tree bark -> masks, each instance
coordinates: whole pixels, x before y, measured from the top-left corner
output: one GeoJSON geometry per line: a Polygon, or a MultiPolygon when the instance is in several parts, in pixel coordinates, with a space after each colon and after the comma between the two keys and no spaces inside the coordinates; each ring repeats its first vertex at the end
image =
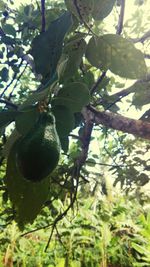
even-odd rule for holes
{"type": "Polygon", "coordinates": [[[135,135],[138,137],[139,137],[150,140],[150,123],[145,121],[132,119],[112,112],[106,111],[100,112],[102,111],[97,111],[94,107],[90,106],[89,105],[86,109],[89,114],[89,115],[94,122],[94,123],[99,124],[101,124],[108,128],[110,128],[121,131],[125,133],[127,133],[135,135]]]}

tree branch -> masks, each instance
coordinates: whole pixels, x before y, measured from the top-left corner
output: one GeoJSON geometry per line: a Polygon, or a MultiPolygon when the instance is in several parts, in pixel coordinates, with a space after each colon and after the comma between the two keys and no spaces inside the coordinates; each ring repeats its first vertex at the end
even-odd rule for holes
{"type": "Polygon", "coordinates": [[[144,35],[139,38],[136,38],[132,39],[131,37],[131,41],[134,43],[140,42],[143,43],[148,39],[150,38],[150,30],[148,31],[144,34],[144,35]]]}
{"type": "Polygon", "coordinates": [[[41,11],[42,18],[42,22],[41,24],[42,28],[41,26],[41,32],[45,32],[46,23],[45,16],[45,0],[41,0],[41,9],[42,13],[41,11]]]}
{"type": "Polygon", "coordinates": [[[120,35],[122,31],[123,27],[124,16],[125,8],[125,0],[121,0],[121,6],[119,18],[117,29],[116,34],[120,35]]]}
{"type": "Polygon", "coordinates": [[[102,72],[101,76],[100,76],[91,88],[90,90],[90,94],[93,95],[96,91],[99,85],[103,80],[106,75],[106,71],[105,71],[103,72],[102,72]]]}
{"type": "MultiPolygon", "coordinates": [[[[118,102],[123,98],[130,94],[130,93],[134,93],[138,87],[139,86],[143,84],[144,85],[146,85],[150,80],[150,74],[148,74],[146,78],[146,79],[141,80],[137,80],[134,84],[129,87],[122,90],[116,93],[109,96],[109,100],[111,101],[112,99],[112,102],[108,104],[108,106],[104,108],[108,110],[111,107],[118,102]]],[[[103,99],[99,99],[101,100],[96,103],[98,105],[103,105],[103,99]]]]}
{"type": "Polygon", "coordinates": [[[59,214],[56,218],[53,223],[52,228],[47,244],[45,248],[45,250],[46,252],[48,248],[51,241],[52,236],[54,231],[56,227],[58,222],[64,218],[64,216],[66,216],[68,212],[73,206],[76,200],[77,193],[80,175],[80,172],[82,167],[85,163],[87,158],[89,146],[90,143],[93,126],[93,122],[89,119],[88,114],[84,109],[83,113],[85,121],[83,132],[80,137],[81,141],[82,141],[82,145],[81,147],[82,149],[80,154],[76,161],[75,160],[72,176],[72,180],[75,180],[76,182],[75,191],[73,197],[71,200],[70,204],[66,209],[65,211],[59,214]]]}
{"type": "Polygon", "coordinates": [[[150,59],[150,54],[144,54],[144,57],[148,59],[150,59]]]}
{"type": "Polygon", "coordinates": [[[89,117],[97,124],[101,124],[108,128],[110,128],[121,131],[127,133],[135,135],[138,137],[150,140],[150,123],[140,120],[131,119],[121,115],[106,111],[100,112],[102,111],[97,111],[94,107],[90,106],[88,106],[87,109],[89,112],[89,117]]]}
{"type": "Polygon", "coordinates": [[[2,103],[6,105],[7,106],[9,106],[17,110],[18,106],[15,104],[9,101],[4,99],[0,99],[0,103],[2,103]]]}

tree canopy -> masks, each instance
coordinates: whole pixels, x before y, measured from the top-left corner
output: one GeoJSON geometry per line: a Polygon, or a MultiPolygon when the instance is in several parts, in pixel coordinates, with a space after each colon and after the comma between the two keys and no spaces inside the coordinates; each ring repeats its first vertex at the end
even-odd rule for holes
{"type": "Polygon", "coordinates": [[[134,9],[130,18],[125,19],[126,9],[126,1],[98,0],[34,1],[30,4],[23,4],[16,8],[11,0],[6,2],[1,0],[0,5],[1,9],[0,46],[0,135],[0,159],[1,175],[0,184],[1,194],[4,210],[4,221],[16,220],[21,230],[28,223],[32,223],[44,206],[55,211],[54,203],[57,198],[63,201],[68,198],[68,204],[55,215],[52,224],[54,229],[57,224],[69,211],[77,200],[78,192],[83,193],[87,185],[89,194],[94,194],[99,186],[103,193],[107,194],[106,172],[110,177],[114,187],[118,185],[127,192],[132,191],[140,192],[140,188],[148,183],[150,166],[148,155],[150,135],[150,121],[149,96],[150,84],[149,61],[150,57],[149,50],[150,33],[149,28],[150,24],[144,12],[148,6],[148,1],[134,1],[134,9]],[[7,212],[9,205],[9,215],[7,212]]]}

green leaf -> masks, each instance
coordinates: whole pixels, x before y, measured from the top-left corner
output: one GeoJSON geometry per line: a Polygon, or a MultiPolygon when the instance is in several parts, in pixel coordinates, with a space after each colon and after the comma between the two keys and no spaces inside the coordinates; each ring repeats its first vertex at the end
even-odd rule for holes
{"type": "Polygon", "coordinates": [[[4,157],[8,158],[8,156],[13,145],[16,141],[21,136],[17,130],[15,129],[14,129],[9,137],[8,137],[3,149],[3,153],[2,151],[4,157]]]}
{"type": "Polygon", "coordinates": [[[111,12],[116,1],[117,0],[94,0],[94,7],[92,13],[92,15],[95,20],[102,20],[109,15],[110,11],[111,12]]]}
{"type": "Polygon", "coordinates": [[[4,1],[2,0],[0,0],[0,9],[3,10],[4,9],[5,11],[5,5],[6,5],[4,1]]]}
{"type": "Polygon", "coordinates": [[[81,152],[81,148],[78,142],[74,143],[76,142],[73,142],[70,147],[69,154],[70,159],[75,160],[78,158],[81,152]]]}
{"type": "Polygon", "coordinates": [[[86,163],[86,165],[87,165],[91,167],[95,167],[96,162],[93,158],[89,158],[86,163]]]}
{"type": "Polygon", "coordinates": [[[82,60],[83,55],[85,52],[86,47],[86,43],[83,38],[77,35],[75,39],[69,42],[65,47],[64,52],[68,58],[68,61],[67,61],[65,70],[63,76],[65,76],[65,79],[70,78],[76,72],[80,65],[82,60]]]}
{"type": "Polygon", "coordinates": [[[98,68],[101,68],[105,70],[109,69],[110,70],[114,73],[120,76],[131,79],[140,79],[146,76],[147,72],[147,70],[143,54],[140,50],[136,49],[132,42],[118,35],[111,34],[107,34],[97,38],[93,37],[90,40],[87,47],[86,56],[89,62],[94,66],[98,68]]]}
{"type": "Polygon", "coordinates": [[[55,105],[54,107],[53,105],[52,111],[55,117],[56,121],[56,128],[58,135],[60,139],[62,149],[66,152],[67,152],[68,148],[69,141],[68,136],[70,132],[71,132],[74,127],[75,123],[75,120],[74,115],[70,109],[65,106],[61,105],[55,105]]]}
{"type": "Polygon", "coordinates": [[[145,249],[147,248],[140,246],[142,245],[137,244],[134,242],[132,242],[132,246],[135,250],[141,254],[148,255],[149,255],[149,253],[148,249],[145,249]]]}
{"type": "Polygon", "coordinates": [[[150,102],[150,82],[141,82],[143,83],[139,83],[134,85],[130,88],[131,92],[135,92],[133,96],[133,99],[132,104],[136,106],[136,108],[141,108],[145,105],[149,104],[150,102]]]}
{"type": "Polygon", "coordinates": [[[26,135],[31,129],[35,124],[37,121],[39,116],[39,112],[37,106],[35,107],[36,106],[32,107],[32,106],[30,107],[26,107],[26,109],[22,111],[20,111],[20,113],[16,118],[15,122],[16,126],[16,128],[21,135],[26,135]]]}
{"type": "Polygon", "coordinates": [[[2,36],[1,41],[1,42],[6,44],[7,45],[14,45],[16,43],[14,38],[7,36],[2,36]]]}
{"type": "Polygon", "coordinates": [[[83,20],[81,21],[87,22],[89,19],[89,15],[91,14],[93,7],[93,0],[77,0],[75,5],[75,1],[69,0],[65,0],[66,5],[68,10],[76,17],[79,19],[77,20],[83,20]]]}
{"type": "Polygon", "coordinates": [[[49,190],[49,180],[48,178],[44,179],[40,182],[36,183],[33,183],[29,181],[24,179],[20,173],[16,165],[16,161],[17,141],[13,146],[10,152],[8,159],[6,175],[6,183],[10,199],[14,207],[16,212],[16,216],[15,218],[18,223],[19,227],[22,229],[26,223],[32,223],[40,211],[47,198],[49,190]]]}
{"type": "Polygon", "coordinates": [[[57,19],[51,23],[47,31],[35,37],[32,43],[32,48],[31,53],[34,59],[35,63],[35,68],[36,72],[40,74],[46,79],[51,79],[55,72],[56,72],[56,68],[61,55],[64,36],[69,29],[72,23],[71,16],[69,12],[66,12],[57,19]]]}
{"type": "Polygon", "coordinates": [[[3,24],[3,29],[5,34],[8,35],[13,35],[11,36],[16,37],[16,31],[14,27],[10,24],[5,24],[4,26],[3,24]]]}
{"type": "Polygon", "coordinates": [[[26,5],[24,8],[24,14],[27,16],[31,16],[34,8],[35,7],[31,4],[32,5],[26,5]]]}
{"type": "Polygon", "coordinates": [[[15,120],[16,116],[18,116],[19,112],[17,111],[1,111],[0,114],[0,127],[1,129],[4,125],[5,126],[10,123],[14,120],[15,120]]]}
{"type": "Polygon", "coordinates": [[[3,59],[4,56],[2,51],[0,51],[0,59],[3,59]]]}
{"type": "Polygon", "coordinates": [[[49,94],[50,88],[48,87],[40,91],[37,91],[30,95],[27,99],[22,105],[22,107],[29,105],[31,105],[39,101],[41,101],[45,99],[49,94]]]}
{"type": "Polygon", "coordinates": [[[1,79],[5,82],[7,82],[9,78],[9,72],[7,68],[5,67],[0,71],[1,79]]]}
{"type": "Polygon", "coordinates": [[[85,84],[77,82],[72,83],[68,84],[59,91],[57,97],[55,97],[53,101],[53,105],[63,105],[69,108],[72,112],[76,112],[81,111],[82,108],[89,103],[89,91],[85,84]]]}

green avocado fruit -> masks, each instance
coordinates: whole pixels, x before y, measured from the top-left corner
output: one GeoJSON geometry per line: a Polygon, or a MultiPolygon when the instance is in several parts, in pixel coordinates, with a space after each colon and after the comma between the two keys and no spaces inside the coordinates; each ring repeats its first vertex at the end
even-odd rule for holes
{"type": "Polygon", "coordinates": [[[12,147],[8,156],[7,165],[6,176],[6,180],[5,180],[10,200],[11,200],[14,212],[14,218],[16,221],[21,231],[23,230],[25,225],[28,223],[33,223],[34,220],[40,212],[43,206],[47,200],[48,199],[50,187],[49,178],[44,179],[38,182],[33,182],[26,179],[23,176],[20,172],[16,164],[16,153],[18,149],[18,144],[19,143],[15,142],[12,147]]]}
{"type": "Polygon", "coordinates": [[[18,140],[18,148],[16,152],[16,163],[20,171],[24,178],[33,182],[37,182],[47,177],[56,167],[58,163],[60,155],[60,143],[55,126],[55,119],[53,115],[49,113],[44,112],[40,114],[38,122],[34,126],[30,132],[26,135],[22,137],[18,140]]]}

